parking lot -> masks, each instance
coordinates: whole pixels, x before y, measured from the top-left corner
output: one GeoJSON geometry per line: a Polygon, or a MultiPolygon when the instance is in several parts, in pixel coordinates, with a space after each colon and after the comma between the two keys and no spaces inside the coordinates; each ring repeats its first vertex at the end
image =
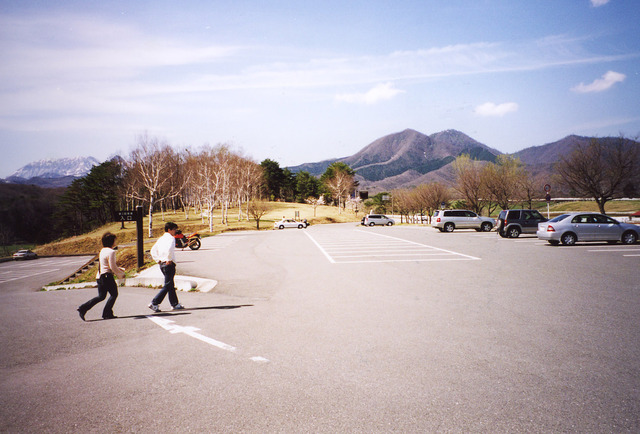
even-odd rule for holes
{"type": "Polygon", "coordinates": [[[33,277],[40,275],[47,275],[51,276],[51,282],[55,281],[58,274],[62,272],[64,277],[65,270],[72,268],[78,269],[84,265],[88,259],[86,256],[77,256],[75,257],[53,258],[41,258],[33,260],[22,260],[0,263],[0,283],[15,281],[33,277]]]}
{"type": "Polygon", "coordinates": [[[443,233],[426,226],[363,227],[354,223],[260,232],[232,233],[204,239],[200,251],[178,251],[178,273],[218,279],[215,293],[179,293],[187,311],[152,315],[146,306],[156,290],[122,287],[115,309],[118,320],[99,321],[99,311],[88,313],[89,322],[80,321],[75,308],[95,293],[95,289],[35,293],[15,280],[0,283],[0,310],[5,348],[0,385],[1,431],[43,430],[53,432],[104,430],[148,431],[279,432],[633,432],[640,430],[640,350],[639,247],[596,243],[554,247],[527,235],[513,240],[470,230],[443,233]],[[94,413],[95,401],[112,410],[94,413]]]}

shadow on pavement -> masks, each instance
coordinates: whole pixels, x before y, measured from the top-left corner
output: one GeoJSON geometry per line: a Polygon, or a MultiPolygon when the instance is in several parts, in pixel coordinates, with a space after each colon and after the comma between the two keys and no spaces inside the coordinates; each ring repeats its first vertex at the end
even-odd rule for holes
{"type": "MultiPolygon", "coordinates": [[[[244,307],[252,307],[252,304],[248,304],[244,305],[236,305],[214,306],[210,306],[187,308],[174,311],[161,312],[137,315],[122,316],[118,316],[110,320],[127,319],[145,319],[149,316],[157,316],[159,317],[166,316],[170,317],[175,316],[187,315],[191,314],[187,311],[206,310],[219,310],[236,309],[244,307]]],[[[109,321],[107,319],[99,318],[87,320],[85,321],[88,322],[109,321]]]]}

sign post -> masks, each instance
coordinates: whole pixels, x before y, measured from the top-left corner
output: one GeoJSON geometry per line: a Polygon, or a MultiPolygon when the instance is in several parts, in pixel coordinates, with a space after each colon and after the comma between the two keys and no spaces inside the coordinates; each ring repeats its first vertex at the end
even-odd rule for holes
{"type": "Polygon", "coordinates": [[[137,263],[138,267],[142,267],[144,264],[143,234],[142,220],[143,214],[142,210],[142,206],[137,206],[135,211],[118,211],[117,216],[118,220],[122,222],[124,227],[124,221],[136,221],[137,243],[137,263]]]}

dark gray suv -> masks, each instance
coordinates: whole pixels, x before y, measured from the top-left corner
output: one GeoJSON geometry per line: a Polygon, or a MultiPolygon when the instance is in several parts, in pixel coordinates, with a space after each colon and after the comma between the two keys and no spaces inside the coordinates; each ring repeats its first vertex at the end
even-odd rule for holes
{"type": "Polygon", "coordinates": [[[537,210],[523,209],[516,209],[512,210],[504,210],[500,212],[497,221],[497,232],[501,237],[517,238],[521,233],[528,234],[535,234],[538,228],[538,223],[546,222],[547,220],[537,210]]]}

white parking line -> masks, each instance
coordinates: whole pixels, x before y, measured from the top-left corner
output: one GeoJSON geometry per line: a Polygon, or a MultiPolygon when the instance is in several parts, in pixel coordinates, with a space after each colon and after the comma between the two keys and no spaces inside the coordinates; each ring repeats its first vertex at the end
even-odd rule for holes
{"type": "Polygon", "coordinates": [[[43,271],[37,272],[22,272],[26,274],[19,274],[16,272],[9,271],[0,273],[0,283],[8,282],[22,279],[38,275],[59,271],[61,269],[55,268],[57,269],[47,269],[43,271]],[[4,277],[5,274],[8,274],[9,276],[18,274],[17,277],[9,278],[4,277]]]}
{"type": "MultiPolygon", "coordinates": [[[[449,254],[461,256],[473,260],[480,260],[480,258],[451,251],[422,244],[417,242],[405,240],[387,235],[375,233],[376,232],[367,232],[369,233],[383,237],[395,240],[403,241],[410,244],[426,247],[442,252],[448,253],[449,254]]],[[[364,232],[363,230],[359,232],[364,232]]]]}
{"type": "Polygon", "coordinates": [[[640,251],[640,249],[626,248],[611,248],[607,249],[589,250],[587,251],[589,252],[625,252],[636,251],[640,251]]]}
{"type": "Polygon", "coordinates": [[[343,238],[338,242],[331,240],[317,240],[307,232],[305,233],[331,263],[362,263],[434,261],[479,260],[479,258],[403,239],[368,231],[357,230],[347,238],[343,238]],[[376,241],[372,234],[385,239],[376,241]]]}
{"type": "MultiPolygon", "coordinates": [[[[588,252],[593,253],[617,253],[636,252],[640,252],[640,249],[636,248],[620,247],[617,248],[613,247],[614,248],[599,249],[587,250],[588,252]]],[[[624,254],[621,256],[626,257],[640,257],[640,254],[624,254]]]]}
{"type": "MultiPolygon", "coordinates": [[[[160,317],[149,315],[145,317],[163,328],[173,334],[178,333],[183,333],[194,338],[223,350],[231,352],[236,352],[237,348],[220,341],[208,337],[198,333],[199,328],[191,326],[182,326],[175,324],[175,321],[160,317]]],[[[269,360],[259,356],[249,358],[254,362],[263,363],[269,362],[269,360]]]]}
{"type": "Polygon", "coordinates": [[[335,263],[335,261],[317,241],[310,235],[309,236],[309,232],[305,231],[305,235],[311,239],[311,240],[325,256],[329,261],[331,263],[335,263]]]}

